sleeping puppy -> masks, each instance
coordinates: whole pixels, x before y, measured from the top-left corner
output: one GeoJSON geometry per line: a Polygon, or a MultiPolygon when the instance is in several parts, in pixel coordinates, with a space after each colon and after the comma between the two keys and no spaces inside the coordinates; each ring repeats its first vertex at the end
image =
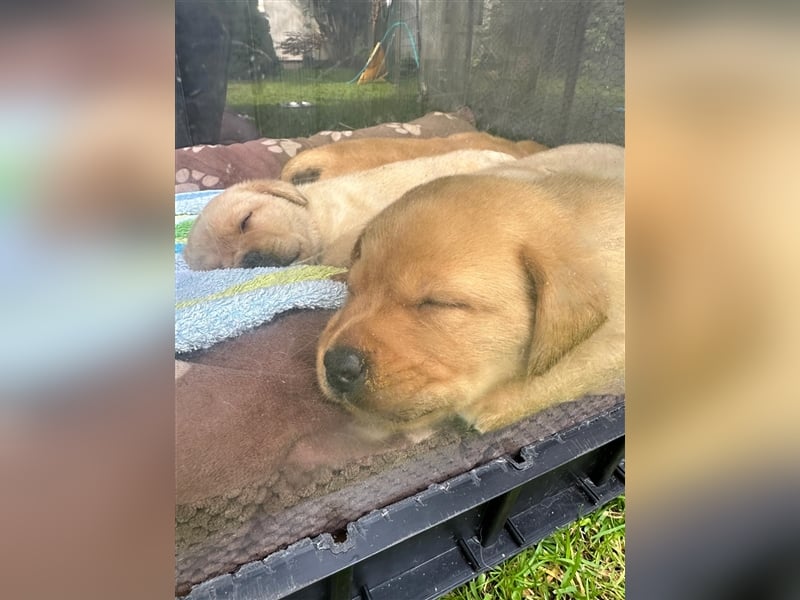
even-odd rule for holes
{"type": "MultiPolygon", "coordinates": [[[[532,158],[529,178],[519,177],[518,161],[510,164],[511,176],[503,166],[474,174],[445,177],[414,189],[383,211],[366,227],[354,250],[354,260],[348,275],[348,299],[322,333],[317,354],[318,381],[326,396],[355,414],[372,436],[404,431],[412,437],[427,434],[436,423],[457,416],[481,432],[502,428],[551,405],[587,395],[624,392],[624,194],[621,168],[598,175],[572,162],[573,147],[566,155],[565,164],[575,168],[547,173],[537,173],[532,158]]],[[[617,159],[623,149],[591,145],[602,165],[617,159]]]]}
{"type": "Polygon", "coordinates": [[[620,179],[624,177],[624,148],[613,144],[597,143],[579,143],[560,146],[486,170],[485,172],[512,178],[516,178],[532,181],[557,172],[567,171],[592,175],[605,178],[616,178],[620,179]]]}
{"type": "Polygon", "coordinates": [[[201,212],[190,231],[184,251],[184,257],[189,267],[196,270],[239,267],[284,266],[297,262],[344,266],[348,265],[355,242],[366,223],[383,208],[415,186],[445,175],[473,172],[491,166],[514,160],[513,156],[493,151],[463,150],[446,154],[395,163],[367,171],[301,186],[277,180],[256,180],[236,184],[211,200],[201,212]]]}
{"type": "Polygon", "coordinates": [[[288,161],[282,170],[281,179],[297,184],[306,183],[338,176],[349,173],[374,168],[388,163],[441,154],[463,149],[492,150],[506,153],[518,158],[545,150],[546,146],[530,141],[515,142],[483,132],[467,132],[440,138],[370,138],[343,141],[304,151],[288,161]]]}

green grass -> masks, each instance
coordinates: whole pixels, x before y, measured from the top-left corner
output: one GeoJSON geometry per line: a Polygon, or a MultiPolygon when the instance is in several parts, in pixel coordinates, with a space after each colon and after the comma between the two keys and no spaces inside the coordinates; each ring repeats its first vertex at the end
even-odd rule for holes
{"type": "MultiPolygon", "coordinates": [[[[435,108],[443,109],[436,102],[450,103],[451,98],[432,98],[429,107],[420,101],[416,73],[400,78],[397,83],[379,82],[362,85],[349,83],[358,73],[358,69],[343,69],[285,68],[279,76],[261,81],[232,81],[228,82],[227,105],[236,112],[253,116],[262,136],[277,138],[305,137],[323,130],[357,129],[387,122],[403,122],[412,120],[435,108]],[[314,105],[310,108],[286,108],[282,103],[306,101],[314,105]]],[[[531,138],[550,144],[562,143],[561,120],[564,84],[563,77],[540,76],[534,92],[529,81],[510,79],[504,74],[487,71],[473,78],[469,97],[465,99],[475,112],[481,128],[512,139],[531,138]]],[[[578,83],[567,132],[579,139],[623,141],[624,133],[624,113],[615,109],[624,105],[624,90],[621,85],[611,86],[596,78],[584,77],[578,83]]]]}
{"type": "Polygon", "coordinates": [[[348,82],[357,74],[357,70],[339,69],[317,72],[311,69],[287,70],[277,78],[253,82],[228,82],[227,105],[237,112],[253,116],[262,135],[275,138],[307,136],[322,130],[355,129],[386,122],[410,120],[422,115],[422,108],[418,100],[416,77],[403,79],[396,83],[379,82],[362,85],[348,82]],[[293,101],[307,101],[314,105],[310,108],[287,108],[281,105],[293,101]]]}
{"type": "Polygon", "coordinates": [[[569,526],[556,532],[536,545],[443,597],[447,600],[565,600],[624,599],[625,592],[625,497],[620,497],[569,526]]]}
{"type": "Polygon", "coordinates": [[[287,71],[277,78],[254,82],[229,81],[227,102],[234,105],[245,105],[252,104],[254,100],[260,104],[271,104],[299,100],[306,100],[314,102],[328,101],[333,102],[370,100],[371,101],[388,101],[399,95],[416,95],[417,84],[415,79],[405,79],[398,84],[379,82],[361,85],[347,82],[356,75],[357,71],[340,69],[323,74],[315,75],[304,70],[287,71]]]}

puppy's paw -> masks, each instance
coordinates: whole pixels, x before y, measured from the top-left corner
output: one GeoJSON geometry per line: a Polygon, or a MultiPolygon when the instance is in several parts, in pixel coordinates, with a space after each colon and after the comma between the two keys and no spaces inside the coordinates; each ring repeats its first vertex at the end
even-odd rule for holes
{"type": "Polygon", "coordinates": [[[513,424],[518,418],[515,408],[517,399],[520,395],[520,388],[515,382],[502,386],[492,391],[458,412],[462,419],[475,430],[482,434],[497,430],[513,424]]]}
{"type": "Polygon", "coordinates": [[[501,428],[508,424],[504,414],[495,407],[489,406],[483,406],[481,402],[472,405],[468,408],[460,412],[460,416],[469,426],[480,434],[484,434],[501,428]]]}
{"type": "Polygon", "coordinates": [[[498,420],[495,415],[490,416],[479,417],[472,419],[471,424],[472,428],[478,433],[482,435],[498,429],[502,428],[502,424],[498,425],[498,420]]]}

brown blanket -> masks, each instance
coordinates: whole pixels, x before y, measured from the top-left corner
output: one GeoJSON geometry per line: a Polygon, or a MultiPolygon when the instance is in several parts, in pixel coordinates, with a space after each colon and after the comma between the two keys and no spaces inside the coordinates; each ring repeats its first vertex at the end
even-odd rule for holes
{"type": "Polygon", "coordinates": [[[177,593],[186,593],[190,586],[264,556],[304,537],[343,528],[346,523],[457,474],[599,414],[623,401],[616,397],[588,397],[543,413],[504,431],[482,437],[464,430],[456,422],[419,444],[412,444],[401,437],[369,443],[354,433],[347,415],[323,399],[315,384],[314,363],[316,341],[331,311],[292,312],[236,339],[176,362],[177,593]]]}

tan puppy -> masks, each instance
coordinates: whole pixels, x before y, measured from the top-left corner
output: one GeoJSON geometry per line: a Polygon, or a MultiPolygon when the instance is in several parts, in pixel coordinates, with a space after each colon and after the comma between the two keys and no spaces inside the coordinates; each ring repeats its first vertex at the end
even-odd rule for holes
{"type": "Polygon", "coordinates": [[[492,150],[506,153],[519,158],[547,149],[547,147],[532,141],[515,142],[483,132],[466,132],[439,138],[368,138],[342,141],[302,152],[287,162],[281,173],[281,179],[297,184],[306,183],[338,176],[349,173],[374,168],[388,163],[441,154],[463,149],[492,150]]]}
{"type": "Polygon", "coordinates": [[[297,262],[344,266],[349,264],[353,247],[365,224],[382,209],[411,188],[445,175],[473,172],[491,166],[515,160],[511,155],[492,151],[464,150],[456,152],[395,163],[367,171],[300,186],[278,180],[255,180],[234,185],[210,201],[192,226],[184,251],[184,256],[189,267],[196,270],[237,267],[282,266],[297,262]]]}
{"type": "MultiPolygon", "coordinates": [[[[556,403],[593,393],[621,393],[624,389],[624,198],[621,168],[610,177],[599,177],[582,168],[538,175],[532,156],[529,179],[503,175],[503,165],[482,173],[446,177],[416,188],[378,215],[365,229],[354,251],[354,261],[348,276],[349,295],[346,304],[331,320],[320,338],[317,357],[318,381],[327,397],[346,406],[374,432],[407,431],[414,435],[456,414],[482,432],[502,427],[556,403]]],[[[609,160],[623,151],[618,147],[606,147],[609,160]]],[[[570,165],[574,148],[566,151],[565,165],[570,165]]],[[[510,168],[519,176],[518,161],[510,168]]]]}

